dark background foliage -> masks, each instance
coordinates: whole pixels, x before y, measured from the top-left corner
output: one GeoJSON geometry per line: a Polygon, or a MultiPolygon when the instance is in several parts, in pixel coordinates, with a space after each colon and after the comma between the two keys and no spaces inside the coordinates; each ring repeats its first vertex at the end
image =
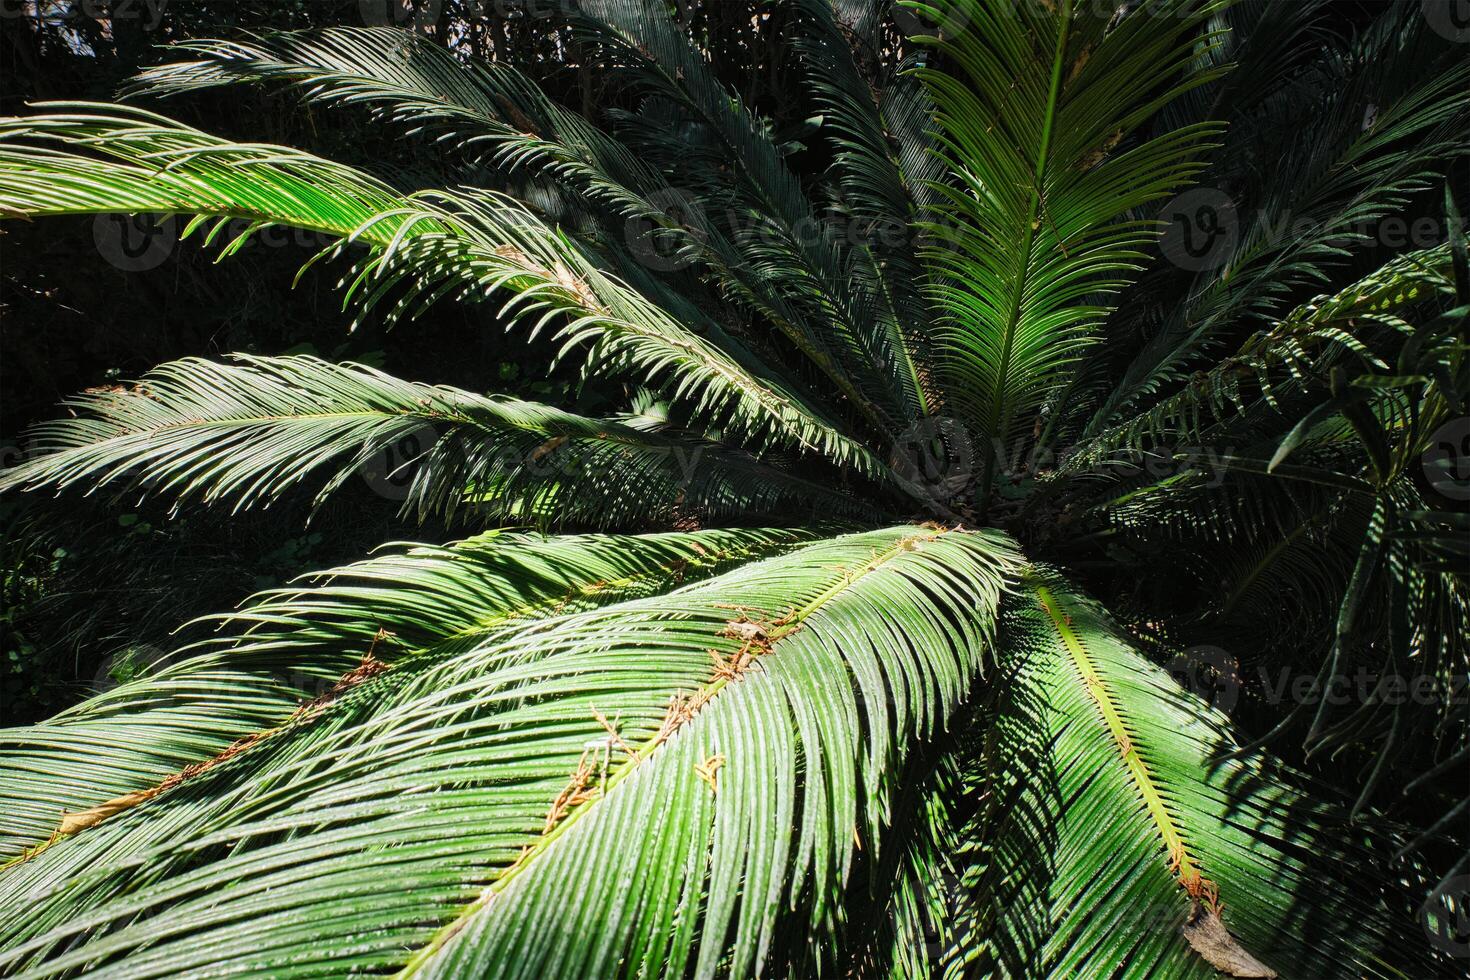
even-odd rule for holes
{"type": "MultiPolygon", "coordinates": [[[[438,306],[412,324],[388,332],[370,319],[353,332],[336,296],[334,271],[316,268],[293,289],[292,280],[314,243],[289,236],[251,246],[239,257],[216,266],[212,252],[162,233],[154,242],[167,253],[145,270],[117,259],[118,219],[81,219],[0,225],[0,466],[24,459],[26,426],[57,414],[56,403],[81,390],[137,377],[155,365],[184,355],[303,352],[373,364],[401,377],[594,406],[603,393],[575,390],[572,377],[544,373],[541,353],[506,343],[491,321],[494,307],[438,306]]],[[[158,505],[80,497],[0,502],[0,712],[6,725],[38,720],[127,675],[180,640],[171,630],[191,616],[230,607],[256,589],[276,585],[301,572],[353,559],[383,539],[446,537],[448,529],[399,526],[391,493],[367,479],[327,503],[304,527],[308,500],[289,501],[265,513],[186,512],[172,516],[158,505]]],[[[224,37],[241,31],[384,23],[395,17],[438,42],[490,59],[509,53],[563,103],[590,114],[631,103],[614,79],[577,64],[577,41],[550,28],[542,14],[547,0],[0,0],[0,113],[17,115],[38,100],[108,100],[138,68],[163,59],[159,45],[195,37],[224,37]]],[[[219,135],[300,145],[402,180],[404,167],[435,173],[443,151],[426,142],[411,145],[350,113],[319,114],[289,96],[234,90],[170,104],[167,113],[219,135]]],[[[675,0],[683,22],[700,37],[723,81],[783,132],[797,133],[811,109],[781,43],[783,8],[760,0],[675,0]]],[[[1387,0],[1340,0],[1324,28],[1346,30],[1365,21],[1387,0]]],[[[816,178],[830,162],[817,150],[798,148],[791,157],[801,172],[816,178]]]]}

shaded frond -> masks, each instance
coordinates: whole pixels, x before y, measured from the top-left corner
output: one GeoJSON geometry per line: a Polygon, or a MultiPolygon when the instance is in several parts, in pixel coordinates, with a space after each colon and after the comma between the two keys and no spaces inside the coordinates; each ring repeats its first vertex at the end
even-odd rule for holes
{"type": "Polygon", "coordinates": [[[1222,153],[1217,190],[1231,202],[1225,220],[1238,223],[1221,242],[1222,255],[1212,257],[1138,349],[1089,422],[1088,433],[1096,433],[1171,389],[1209,347],[1243,321],[1280,316],[1289,297],[1304,287],[1328,284],[1331,274],[1351,257],[1353,248],[1369,245],[1376,223],[1405,210],[1413,196],[1435,186],[1454,160],[1468,152],[1463,135],[1470,122],[1470,66],[1458,48],[1433,32],[1416,8],[1392,4],[1372,30],[1341,51],[1329,51],[1297,85],[1278,94],[1272,107],[1234,122],[1222,153]]]}
{"type": "Polygon", "coordinates": [[[1143,449],[1154,442],[1182,445],[1220,444],[1232,438],[1224,424],[1238,419],[1259,433],[1272,427],[1262,416],[1274,416],[1276,428],[1296,422],[1289,410],[1304,391],[1325,387],[1329,370],[1347,359],[1397,372],[1405,363],[1390,368],[1383,360],[1411,347],[1432,358],[1450,338],[1427,323],[1418,328],[1404,318],[1414,310],[1450,306],[1455,302],[1450,245],[1402,255],[1337,293],[1317,297],[1297,307],[1273,326],[1250,336],[1237,353],[1192,378],[1189,385],[1131,420],[1084,441],[1064,463],[1063,471],[1074,472],[1099,465],[1114,452],[1143,449]]]}
{"type": "Polygon", "coordinates": [[[664,5],[651,0],[586,0],[576,5],[573,24],[652,94],[686,113],[718,150],[699,155],[671,142],[666,126],[646,132],[676,158],[687,157],[678,170],[690,180],[689,190],[715,213],[731,213],[742,230],[732,238],[744,262],[766,286],[798,311],[800,321],[773,318],[773,323],[819,364],[830,358],[841,368],[831,374],[878,432],[893,437],[904,422],[920,414],[906,353],[891,330],[867,315],[860,292],[850,288],[852,260],[842,247],[836,230],[817,213],[763,121],[727,90],[664,5]]]}

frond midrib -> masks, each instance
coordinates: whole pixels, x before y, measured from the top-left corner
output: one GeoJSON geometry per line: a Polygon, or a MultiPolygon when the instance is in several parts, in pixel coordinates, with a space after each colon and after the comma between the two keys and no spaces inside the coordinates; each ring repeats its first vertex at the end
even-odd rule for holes
{"type": "MultiPolygon", "coordinates": [[[[432,961],[433,957],[515,880],[529,868],[574,826],[590,813],[662,745],[677,731],[657,734],[643,743],[631,757],[610,774],[597,795],[578,805],[489,884],[475,900],[462,908],[455,918],[437,931],[427,944],[414,953],[395,976],[400,980],[407,980],[432,961]]],[[[864,577],[898,556],[950,532],[949,528],[933,528],[921,533],[903,537],[859,568],[845,574],[801,608],[790,613],[765,635],[770,651],[762,656],[775,654],[775,644],[800,629],[805,620],[864,577]]],[[[708,683],[693,695],[701,710],[731,683],[731,678],[722,676],[708,683]]]]}

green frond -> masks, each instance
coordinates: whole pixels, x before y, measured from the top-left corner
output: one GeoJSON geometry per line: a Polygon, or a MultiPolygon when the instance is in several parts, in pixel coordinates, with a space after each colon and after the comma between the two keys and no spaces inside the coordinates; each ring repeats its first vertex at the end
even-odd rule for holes
{"type": "Polygon", "coordinates": [[[359,473],[388,480],[410,517],[516,525],[444,545],[409,544],[272,589],[203,621],[147,672],[41,724],[0,732],[0,975],[38,980],[73,976],[918,977],[1419,977],[1455,966],[1422,932],[1462,911],[1446,888],[1465,868],[1463,832],[1470,604],[1459,423],[1470,405],[1470,257],[1451,187],[1444,188],[1448,244],[1413,252],[1372,236],[1375,221],[1419,215],[1466,147],[1470,60],[1414,3],[1397,4],[1339,40],[1325,0],[914,0],[925,34],[890,0],[802,0],[739,11],[644,0],[556,2],[525,70],[468,57],[455,12],[434,35],[346,28],[186,42],[127,91],[170,99],[256,82],[425,142],[471,187],[422,187],[285,147],[224,140],[138,108],[60,102],[0,123],[0,217],[175,213],[223,258],[277,224],[320,233],[357,321],[412,322],[437,302],[495,303],[495,322],[619,401],[590,413],[421,382],[306,356],[186,359],[74,398],[0,489],[130,494],[240,509],[328,495],[359,473]],[[1160,244],[1161,202],[1196,180],[1235,208],[1222,266],[1192,270],[1160,244]],[[1218,643],[1229,717],[1178,684],[1159,663],[1218,643]],[[525,526],[619,530],[668,532],[544,536],[525,526]],[[953,501],[974,468],[979,507],[953,501]]]}
{"type": "Polygon", "coordinates": [[[368,659],[396,667],[443,659],[540,618],[569,615],[614,602],[655,595],[811,539],[809,531],[722,530],[645,535],[593,535],[550,537],[496,530],[444,546],[406,545],[372,559],[308,576],[297,584],[258,595],[238,611],[219,617],[220,635],[167,656],[162,667],[32,727],[0,731],[0,860],[51,839],[65,814],[80,814],[109,800],[149,788],[182,769],[217,756],[237,741],[305,719],[312,703],[330,693],[368,659]]]}
{"type": "MultiPolygon", "coordinates": [[[[512,66],[461,59],[418,36],[391,30],[336,29],[227,41],[195,41],[177,46],[197,59],[167,64],[141,73],[129,90],[140,95],[172,96],[230,84],[257,82],[290,84],[313,101],[329,105],[365,105],[379,118],[414,131],[423,131],[475,160],[483,157],[506,172],[546,175],[618,215],[620,232],[637,222],[647,225],[645,247],[661,242],[678,262],[699,262],[736,301],[754,308],[787,334],[821,371],[833,378],[847,395],[863,403],[846,367],[821,340],[822,318],[811,319],[787,299],[782,277],[763,274],[711,218],[716,202],[707,211],[683,188],[674,186],[622,144],[577,115],[557,105],[512,66]]],[[[876,408],[862,404],[872,419],[876,408]]]]}
{"type": "Polygon", "coordinates": [[[870,514],[870,506],[716,444],[682,441],[516,399],[478,395],[457,389],[404,382],[363,366],[331,364],[309,356],[266,358],[238,355],[231,366],[191,358],[161,366],[135,385],[83,395],[69,402],[75,416],[36,426],[34,436],[41,456],[0,476],[0,488],[120,487],[182,500],[234,501],[234,510],[270,502],[309,477],[324,483],[319,501],[380,456],[386,456],[384,478],[404,482],[404,510],[421,516],[469,511],[482,518],[544,523],[635,526],[692,520],[742,521],[760,513],[790,516],[822,510],[830,517],[870,514]]]}
{"type": "Polygon", "coordinates": [[[485,159],[508,174],[524,173],[548,177],[625,217],[667,222],[665,211],[649,198],[669,189],[665,180],[614,139],[583,118],[558,105],[513,66],[460,57],[414,33],[387,29],[338,28],[223,40],[192,40],[171,48],[193,58],[143,70],[129,85],[126,95],[170,98],[224,86],[256,83],[289,86],[311,102],[334,107],[365,107],[373,117],[408,132],[429,134],[439,144],[473,160],[485,159]]]}
{"type": "Polygon", "coordinates": [[[941,729],[980,672],[1004,583],[1019,567],[1009,543],[996,534],[902,527],[827,541],[661,596],[543,620],[418,671],[391,671],[365,682],[310,723],[248,748],[155,796],[63,839],[3,872],[9,892],[32,898],[0,910],[1,966],[16,976],[46,977],[83,967],[142,977],[196,970],[292,972],[401,969],[404,975],[588,976],[625,970],[651,975],[759,971],[778,923],[795,919],[821,929],[846,885],[855,845],[878,846],[896,778],[915,741],[941,729]]]}
{"type": "MultiPolygon", "coordinates": [[[[0,209],[25,215],[126,211],[195,214],[192,230],[209,218],[246,220],[249,228],[224,247],[226,254],[242,245],[249,233],[280,223],[326,233],[343,240],[322,254],[338,254],[349,244],[370,248],[347,278],[347,295],[367,309],[389,302],[390,321],[448,296],[476,301],[503,289],[513,294],[504,314],[512,320],[530,320],[533,333],[551,322],[564,350],[581,350],[589,371],[623,371],[654,384],[740,438],[771,440],[818,451],[880,479],[886,468],[875,457],[798,398],[749,373],[706,338],[695,335],[630,289],[602,273],[569,242],[508,198],[478,191],[404,197],[367,174],[284,147],[233,144],[140,110],[88,105],[51,107],[75,112],[0,121],[0,209]],[[108,159],[81,154],[83,148],[108,159]]],[[[227,226],[221,219],[208,237],[212,239],[227,226]]]]}
{"type": "MultiPolygon", "coordinates": [[[[1196,33],[1214,5],[1183,0],[1144,3],[1109,28],[1110,11],[1070,0],[1049,4],[1016,4],[1000,0],[941,0],[912,5],[935,22],[964,25],[954,36],[917,38],[942,54],[954,70],[925,67],[918,72],[936,106],[937,138],[952,181],[937,186],[939,219],[928,228],[934,242],[927,255],[939,273],[931,297],[940,314],[935,327],[936,364],[954,404],[984,437],[1007,444],[1025,426],[1110,308],[1111,296],[1133,279],[1158,226],[1132,217],[1135,210],[1168,194],[1202,168],[1197,156],[1220,132],[1212,123],[1193,124],[1147,140],[1132,139],[1133,130],[1178,95],[1213,78],[1217,70],[1191,71],[1196,33]]],[[[993,477],[993,454],[988,454],[980,495],[988,497],[993,477]]]]}
{"type": "Polygon", "coordinates": [[[1411,897],[1374,855],[1389,842],[1347,825],[1345,815],[1301,792],[1299,778],[1261,760],[1214,761],[1234,744],[1225,718],[1134,651],[1098,607],[1050,578],[1010,611],[1002,634],[1000,671],[1012,682],[998,687],[982,770],[991,801],[968,831],[984,842],[990,866],[976,884],[987,927],[983,966],[1008,976],[1155,976],[1186,977],[1245,976],[1424,976],[1433,968],[1426,942],[1407,935],[1411,897]]]}

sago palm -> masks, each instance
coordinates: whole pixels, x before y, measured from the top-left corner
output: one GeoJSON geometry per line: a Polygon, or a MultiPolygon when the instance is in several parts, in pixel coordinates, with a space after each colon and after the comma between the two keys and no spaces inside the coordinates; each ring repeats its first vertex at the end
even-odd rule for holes
{"type": "Polygon", "coordinates": [[[193,215],[187,229],[228,254],[262,228],[284,224],[332,236],[346,302],[407,329],[430,302],[494,303],[510,337],[539,338],[590,378],[623,380],[640,395],[606,418],[297,356],[175,361],[132,384],[82,395],[36,436],[47,452],[3,476],[14,490],[113,490],[238,511],[310,484],[327,494],[387,448],[415,436],[406,511],[469,521],[475,536],[444,545],[407,545],[251,599],[200,646],[41,725],[0,733],[0,971],[13,976],[748,976],[1420,976],[1452,970],[1454,852],[1467,798],[1442,789],[1468,756],[1464,706],[1393,698],[1270,704],[1246,664],[1331,683],[1362,666],[1448,685],[1466,670],[1465,512],[1435,496],[1420,462],[1466,403],[1467,256],[1444,179],[1466,147],[1470,60],[1405,3],[1352,39],[1321,36],[1320,4],[1204,1],[941,0],[896,11],[884,0],[782,2],[784,42],[805,71],[806,140],[831,151],[820,181],[800,172],[790,136],[723,87],[692,36],[655,0],[579,0],[548,24],[638,107],[584,119],[505,64],[473,62],[408,32],[349,29],[192,43],[135,81],[129,99],[265,82],[433,141],[453,186],[408,186],[402,174],[209,135],[132,105],[53,104],[0,123],[0,207],[9,218],[117,212],[193,215]],[[1170,261],[1163,204],[1195,182],[1226,195],[1236,223],[1216,262],[1170,261]],[[1371,223],[1429,199],[1450,218],[1446,243],[1368,257],[1371,223]],[[1206,641],[1230,652],[1210,676],[1229,701],[1184,686],[1162,665],[1206,641]],[[1268,752],[1337,758],[1335,786],[1277,763],[1268,752]]]}

